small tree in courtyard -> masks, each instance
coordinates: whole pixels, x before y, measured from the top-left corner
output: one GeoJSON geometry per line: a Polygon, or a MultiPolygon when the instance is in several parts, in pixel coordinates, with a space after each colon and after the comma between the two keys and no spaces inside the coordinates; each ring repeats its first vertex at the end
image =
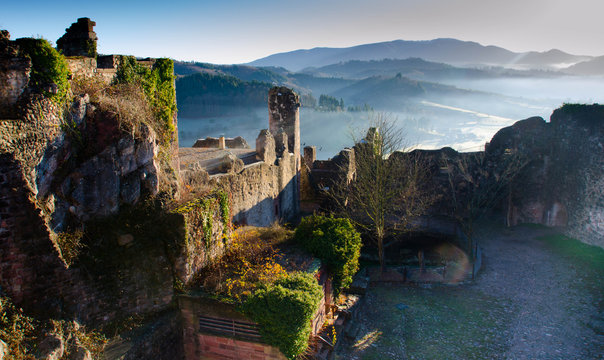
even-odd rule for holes
{"type": "Polygon", "coordinates": [[[388,116],[383,114],[376,114],[372,120],[372,125],[364,139],[355,139],[354,155],[356,168],[353,180],[343,179],[330,190],[330,196],[336,208],[366,230],[377,243],[379,260],[382,272],[384,268],[384,239],[392,230],[405,231],[411,227],[415,218],[424,213],[431,202],[431,196],[422,189],[428,173],[427,167],[418,154],[404,151],[405,139],[403,130],[388,116]]]}

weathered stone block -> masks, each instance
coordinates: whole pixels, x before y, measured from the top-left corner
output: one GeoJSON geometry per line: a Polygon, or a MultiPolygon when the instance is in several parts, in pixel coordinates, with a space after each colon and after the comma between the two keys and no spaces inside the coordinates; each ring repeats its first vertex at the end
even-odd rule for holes
{"type": "Polygon", "coordinates": [[[265,162],[268,164],[273,164],[276,159],[276,149],[275,140],[272,134],[267,129],[262,129],[256,140],[256,157],[260,160],[265,162]]]}
{"type": "Polygon", "coordinates": [[[316,160],[316,146],[307,146],[305,147],[304,148],[304,162],[306,166],[310,169],[312,169],[313,164],[316,160]]]}
{"type": "Polygon", "coordinates": [[[228,152],[224,157],[220,159],[221,164],[218,168],[219,172],[230,173],[238,173],[244,168],[244,164],[242,160],[238,158],[234,155],[228,152]]]}

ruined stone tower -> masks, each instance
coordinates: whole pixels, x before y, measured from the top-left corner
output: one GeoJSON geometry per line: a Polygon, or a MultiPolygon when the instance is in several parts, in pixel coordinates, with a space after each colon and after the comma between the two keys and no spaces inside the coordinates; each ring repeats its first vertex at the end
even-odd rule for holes
{"type": "Polygon", "coordinates": [[[289,88],[283,87],[274,87],[269,91],[268,98],[269,122],[269,130],[274,135],[277,152],[277,157],[284,157],[283,152],[293,153],[294,157],[295,175],[288,186],[295,188],[293,201],[293,214],[299,213],[300,199],[300,172],[301,168],[300,151],[300,123],[299,116],[300,100],[299,95],[289,88]]]}
{"type": "Polygon", "coordinates": [[[292,90],[285,87],[273,87],[269,92],[268,96],[269,122],[270,132],[275,136],[277,144],[277,148],[282,147],[293,153],[296,160],[296,169],[300,171],[300,122],[299,117],[300,97],[292,90]],[[279,133],[284,132],[287,136],[287,144],[281,144],[279,133]]]}
{"type": "Polygon", "coordinates": [[[93,29],[96,23],[88,18],[79,18],[76,23],[73,23],[70,27],[66,29],[66,33],[62,37],[57,40],[57,49],[61,51],[66,56],[77,56],[96,57],[97,53],[97,36],[93,29]]]}

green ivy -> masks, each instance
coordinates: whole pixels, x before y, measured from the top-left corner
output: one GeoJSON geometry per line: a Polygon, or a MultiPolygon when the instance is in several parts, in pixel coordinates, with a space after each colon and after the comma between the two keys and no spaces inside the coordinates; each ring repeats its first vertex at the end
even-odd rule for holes
{"type": "Polygon", "coordinates": [[[333,287],[334,295],[338,295],[342,288],[346,288],[351,284],[354,274],[358,271],[361,246],[361,238],[359,233],[355,229],[348,219],[315,215],[303,218],[294,235],[295,240],[308,251],[323,261],[333,275],[333,287]]]}
{"type": "Polygon", "coordinates": [[[204,238],[204,242],[206,246],[207,250],[213,242],[212,239],[213,217],[214,210],[212,204],[213,201],[210,199],[203,199],[201,203],[202,204],[201,208],[202,214],[202,229],[204,238]]]}
{"type": "Polygon", "coordinates": [[[141,65],[133,56],[121,56],[120,63],[118,67],[115,82],[118,83],[136,83],[140,84],[151,107],[158,121],[154,129],[164,144],[169,142],[175,130],[173,118],[177,110],[176,105],[176,95],[174,83],[174,65],[172,60],[163,58],[156,59],[151,68],[141,65]]]}
{"type": "Polygon", "coordinates": [[[50,45],[48,41],[44,39],[25,38],[21,38],[16,40],[22,54],[30,58],[32,63],[32,67],[30,77],[30,83],[41,90],[45,95],[58,103],[62,103],[67,100],[67,96],[69,91],[69,81],[70,71],[67,63],[62,55],[50,45]],[[50,92],[46,89],[54,83],[57,87],[57,93],[50,92]]]}
{"type": "Polygon", "coordinates": [[[229,204],[228,195],[222,190],[218,190],[216,193],[218,197],[222,220],[225,225],[223,229],[223,233],[225,236],[228,232],[228,226],[226,226],[230,221],[230,208],[229,204]]]}
{"type": "Polygon", "coordinates": [[[214,215],[217,211],[220,211],[220,219],[223,225],[223,233],[224,235],[228,234],[230,220],[230,208],[228,196],[223,190],[217,190],[203,198],[195,199],[184,204],[172,211],[173,213],[184,214],[195,212],[200,212],[202,230],[204,243],[208,249],[213,242],[212,234],[214,215]]]}
{"type": "Polygon", "coordinates": [[[266,342],[279,348],[286,357],[292,359],[301,354],[307,347],[312,328],[311,322],[317,310],[322,297],[322,289],[312,274],[306,273],[291,273],[271,284],[263,286],[252,294],[242,305],[242,312],[260,325],[260,332],[266,342]]]}

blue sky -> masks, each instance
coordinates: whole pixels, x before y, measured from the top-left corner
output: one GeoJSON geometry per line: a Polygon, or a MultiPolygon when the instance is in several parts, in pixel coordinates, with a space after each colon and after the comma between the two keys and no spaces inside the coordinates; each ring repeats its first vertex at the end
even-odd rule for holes
{"type": "Polygon", "coordinates": [[[13,38],[28,36],[41,36],[54,42],[63,34],[65,29],[79,17],[89,17],[97,23],[95,30],[99,38],[99,52],[109,54],[113,53],[203,61],[217,63],[239,63],[249,61],[275,53],[319,46],[342,47],[366,43],[399,39],[412,40],[427,40],[440,37],[449,37],[480,42],[484,45],[497,45],[515,51],[560,49],[575,54],[604,55],[604,41],[600,38],[604,31],[604,0],[400,0],[294,1],[290,0],[154,1],[122,1],[106,0],[101,2],[81,1],[18,1],[4,0],[0,11],[0,28],[8,30],[13,38]]]}

